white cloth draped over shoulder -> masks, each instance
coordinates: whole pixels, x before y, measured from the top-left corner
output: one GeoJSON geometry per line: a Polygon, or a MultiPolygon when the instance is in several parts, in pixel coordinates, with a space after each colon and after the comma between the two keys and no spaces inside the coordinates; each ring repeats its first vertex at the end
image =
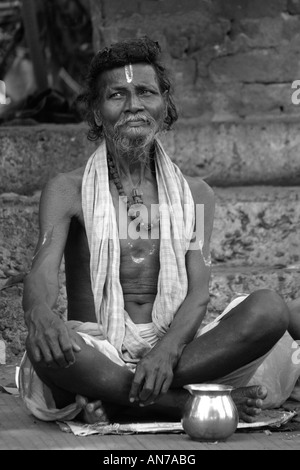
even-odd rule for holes
{"type": "MultiPolygon", "coordinates": [[[[126,362],[136,363],[152,347],[140,336],[137,328],[124,308],[124,302],[119,273],[120,267],[120,242],[115,209],[109,187],[109,175],[108,170],[106,144],[104,140],[88,161],[85,169],[82,186],[82,202],[85,225],[90,251],[90,264],[91,282],[94,299],[97,320],[101,336],[106,339],[116,348],[122,359],[126,362]]],[[[190,241],[193,236],[195,220],[195,208],[193,198],[189,187],[179,168],[174,164],[164,150],[160,142],[155,140],[155,161],[159,200],[160,220],[160,269],[158,281],[158,289],[152,312],[152,319],[158,337],[164,336],[175,314],[186,296],[188,287],[185,257],[190,241]]]]}

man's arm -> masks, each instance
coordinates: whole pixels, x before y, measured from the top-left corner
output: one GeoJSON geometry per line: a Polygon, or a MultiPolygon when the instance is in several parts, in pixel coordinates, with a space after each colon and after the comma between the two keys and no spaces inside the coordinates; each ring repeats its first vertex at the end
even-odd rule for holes
{"type": "Polygon", "coordinates": [[[300,297],[288,302],[288,306],[290,313],[290,323],[288,329],[288,330],[290,334],[293,338],[295,340],[300,340],[300,297]]]}
{"type": "Polygon", "coordinates": [[[198,224],[204,223],[203,239],[197,240],[197,244],[192,242],[191,246],[186,255],[186,264],[188,280],[188,292],[186,297],[176,314],[168,331],[155,347],[140,361],[137,367],[130,394],[131,401],[140,400],[146,404],[156,399],[159,394],[166,393],[173,380],[173,371],[177,364],[184,348],[194,337],[206,313],[207,305],[209,301],[209,285],[211,273],[210,252],[210,242],[213,226],[215,203],[213,190],[205,182],[201,181],[197,183],[190,183],[195,205],[204,204],[204,221],[195,220],[198,224]]]}
{"type": "Polygon", "coordinates": [[[74,362],[74,350],[81,350],[69,336],[63,320],[57,315],[52,310],[56,303],[59,291],[59,283],[58,276],[69,228],[71,218],[74,213],[74,201],[78,200],[75,187],[67,176],[61,174],[50,181],[42,192],[39,211],[39,238],[33,259],[31,270],[24,280],[23,307],[28,334],[26,344],[27,352],[36,362],[45,361],[47,365],[63,367],[74,362]]]}

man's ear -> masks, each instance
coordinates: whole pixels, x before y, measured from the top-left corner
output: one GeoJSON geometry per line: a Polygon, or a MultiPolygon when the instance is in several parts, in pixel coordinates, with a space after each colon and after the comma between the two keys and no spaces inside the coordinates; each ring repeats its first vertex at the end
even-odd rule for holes
{"type": "Polygon", "coordinates": [[[169,94],[168,90],[165,90],[162,94],[162,95],[164,102],[165,108],[165,112],[167,112],[169,99],[169,94]]]}
{"type": "Polygon", "coordinates": [[[169,98],[169,92],[170,91],[166,90],[162,93],[162,95],[164,102],[164,113],[165,119],[168,115],[169,98]]]}
{"type": "Polygon", "coordinates": [[[102,125],[102,120],[101,116],[99,112],[94,110],[93,112],[95,121],[97,125],[97,126],[101,127],[102,125]]]}

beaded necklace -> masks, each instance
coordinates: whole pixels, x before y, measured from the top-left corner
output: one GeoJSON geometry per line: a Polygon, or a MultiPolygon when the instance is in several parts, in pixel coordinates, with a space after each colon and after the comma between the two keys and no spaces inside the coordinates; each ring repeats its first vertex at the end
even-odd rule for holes
{"type": "MultiPolygon", "coordinates": [[[[133,188],[131,192],[131,197],[133,202],[130,201],[125,192],[116,167],[113,159],[109,153],[107,153],[107,160],[109,172],[109,177],[114,183],[118,191],[120,197],[124,199],[126,196],[127,200],[126,202],[127,206],[127,212],[130,218],[133,220],[140,216],[140,211],[138,210],[143,205],[142,192],[136,188],[133,188]],[[131,214],[128,213],[131,212],[131,214]]],[[[153,223],[147,224],[141,223],[137,225],[137,231],[140,231],[141,226],[145,228],[147,231],[151,231],[154,225],[153,223]]]]}

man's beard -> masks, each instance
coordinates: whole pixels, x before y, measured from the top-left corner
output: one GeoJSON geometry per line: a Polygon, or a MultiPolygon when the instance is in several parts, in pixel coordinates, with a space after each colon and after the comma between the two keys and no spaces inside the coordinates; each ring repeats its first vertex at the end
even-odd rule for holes
{"type": "Polygon", "coordinates": [[[145,150],[150,147],[154,140],[155,136],[162,128],[162,123],[158,123],[155,119],[142,113],[138,113],[138,114],[126,116],[122,116],[114,126],[113,128],[109,128],[103,121],[103,128],[105,137],[113,143],[115,150],[119,156],[125,155],[130,157],[130,161],[133,162],[139,161],[144,163],[145,157],[145,150]],[[122,133],[122,126],[129,122],[133,122],[134,121],[143,121],[146,123],[148,131],[145,135],[139,132],[140,128],[138,127],[129,134],[122,133]]]}

